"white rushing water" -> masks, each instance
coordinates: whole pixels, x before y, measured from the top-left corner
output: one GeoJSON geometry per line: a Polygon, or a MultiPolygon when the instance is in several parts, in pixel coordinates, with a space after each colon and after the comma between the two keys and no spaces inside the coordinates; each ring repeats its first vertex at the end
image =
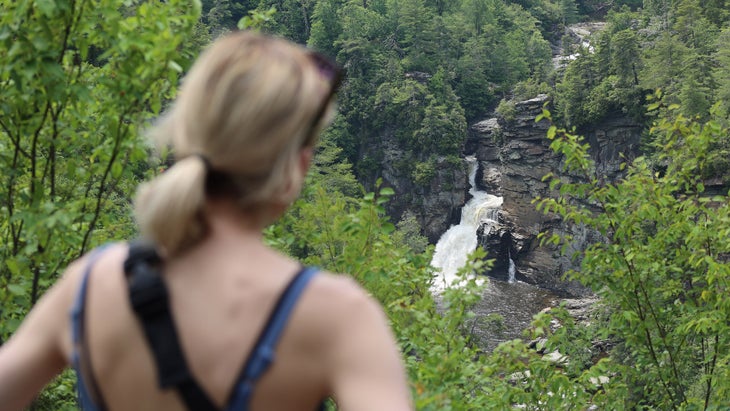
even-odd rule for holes
{"type": "Polygon", "coordinates": [[[514,261],[511,257],[511,252],[510,254],[509,260],[508,279],[508,283],[515,283],[516,279],[516,266],[514,261]]]}
{"type": "MultiPolygon", "coordinates": [[[[466,159],[469,167],[469,180],[470,188],[469,193],[473,196],[462,209],[460,224],[451,227],[441,236],[436,245],[434,254],[431,264],[438,271],[431,290],[438,293],[451,286],[458,286],[458,278],[456,274],[466,263],[468,255],[477,248],[477,231],[480,225],[485,224],[485,230],[489,230],[496,225],[499,211],[503,201],[502,197],[495,196],[476,189],[475,179],[478,166],[476,158],[469,155],[466,159]]],[[[485,235],[489,233],[485,231],[485,235]]]]}

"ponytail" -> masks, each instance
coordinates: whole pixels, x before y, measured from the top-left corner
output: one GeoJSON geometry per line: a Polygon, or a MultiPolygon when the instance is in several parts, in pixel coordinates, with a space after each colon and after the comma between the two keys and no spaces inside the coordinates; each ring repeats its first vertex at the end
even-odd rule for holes
{"type": "Polygon", "coordinates": [[[189,156],[178,161],[169,169],[154,179],[141,185],[137,193],[135,204],[135,212],[138,225],[143,236],[157,244],[166,256],[172,256],[180,253],[200,240],[208,229],[202,217],[202,212],[205,200],[205,182],[208,169],[207,161],[201,156],[189,156]]]}

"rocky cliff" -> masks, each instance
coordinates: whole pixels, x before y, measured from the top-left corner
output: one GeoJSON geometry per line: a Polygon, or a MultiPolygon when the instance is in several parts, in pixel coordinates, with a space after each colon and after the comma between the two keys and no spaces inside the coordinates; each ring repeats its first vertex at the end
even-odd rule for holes
{"type": "MultiPolygon", "coordinates": [[[[510,257],[516,265],[516,279],[567,295],[577,296],[585,294],[585,290],[576,283],[562,281],[563,274],[578,264],[570,256],[576,253],[580,254],[588,244],[602,240],[599,234],[583,228],[563,224],[559,217],[538,212],[532,202],[535,197],[549,195],[548,183],[541,180],[548,172],[559,173],[561,159],[550,150],[546,134],[549,123],[544,120],[538,123],[534,120],[548,100],[548,96],[542,95],[532,99],[516,103],[514,118],[508,120],[498,117],[486,119],[472,125],[465,149],[466,154],[475,153],[480,165],[477,181],[478,189],[504,197],[497,230],[493,229],[485,236],[479,230],[479,244],[488,251],[489,258],[497,258],[491,275],[506,279],[510,257]],[[574,239],[566,257],[555,248],[539,245],[538,233],[549,231],[572,235],[574,239]]],[[[599,174],[611,181],[621,176],[620,164],[633,158],[637,154],[641,131],[640,126],[621,116],[605,119],[591,129],[581,132],[590,144],[593,157],[599,174]]]]}
{"type": "Polygon", "coordinates": [[[442,156],[434,156],[433,174],[426,184],[414,184],[412,176],[413,168],[409,165],[404,148],[399,145],[392,131],[384,133],[379,141],[372,142],[362,150],[360,157],[371,157],[378,165],[378,169],[371,178],[363,181],[366,187],[374,186],[375,178],[382,178],[384,185],[393,188],[396,194],[387,205],[389,215],[395,223],[408,213],[415,216],[423,230],[423,234],[434,244],[439,237],[451,224],[458,223],[460,207],[465,203],[468,190],[468,180],[466,174],[466,166],[459,159],[442,156]]]}

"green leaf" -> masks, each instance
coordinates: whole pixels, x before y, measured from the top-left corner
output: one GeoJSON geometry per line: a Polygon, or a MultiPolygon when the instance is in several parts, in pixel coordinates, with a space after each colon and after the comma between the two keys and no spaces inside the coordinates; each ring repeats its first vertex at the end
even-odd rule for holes
{"type": "Polygon", "coordinates": [[[19,285],[15,284],[9,284],[7,287],[11,294],[15,295],[16,296],[22,296],[26,294],[26,289],[23,287],[19,285]]]}
{"type": "Polygon", "coordinates": [[[552,125],[551,125],[547,131],[547,138],[551,140],[553,140],[555,137],[557,129],[556,126],[552,125]]]}
{"type": "Polygon", "coordinates": [[[123,170],[123,166],[122,165],[119,161],[115,161],[112,165],[111,170],[113,179],[114,178],[119,178],[122,174],[123,170]]]}
{"type": "Polygon", "coordinates": [[[55,0],[36,0],[35,3],[38,8],[42,14],[49,18],[53,17],[56,10],[56,4],[55,0]]]}
{"type": "Polygon", "coordinates": [[[7,259],[6,261],[6,265],[10,271],[13,276],[20,276],[20,269],[16,260],[14,259],[7,259]]]}
{"type": "Polygon", "coordinates": [[[183,72],[183,68],[176,62],[172,60],[171,59],[168,63],[168,67],[169,67],[173,70],[179,73],[181,73],[183,72]]]}

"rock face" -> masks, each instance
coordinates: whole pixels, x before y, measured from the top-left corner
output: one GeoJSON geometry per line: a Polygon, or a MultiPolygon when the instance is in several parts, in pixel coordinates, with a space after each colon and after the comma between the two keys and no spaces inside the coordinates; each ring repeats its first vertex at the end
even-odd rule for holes
{"type": "MultiPolygon", "coordinates": [[[[500,226],[497,230],[493,229],[486,236],[479,234],[479,244],[488,251],[488,258],[497,258],[491,275],[506,280],[510,258],[514,261],[517,279],[546,288],[567,296],[581,296],[588,292],[578,284],[562,280],[563,274],[579,263],[568,256],[563,256],[556,248],[539,245],[538,234],[547,231],[572,235],[575,240],[568,251],[568,255],[582,252],[587,245],[602,240],[599,234],[583,228],[565,225],[558,216],[538,212],[532,201],[536,196],[549,196],[548,182],[543,182],[541,178],[550,172],[559,174],[561,159],[552,152],[546,134],[549,124],[545,119],[537,124],[534,120],[548,100],[548,96],[542,95],[535,98],[515,104],[516,114],[510,122],[496,116],[472,125],[465,150],[467,154],[475,153],[480,165],[476,183],[479,189],[504,198],[499,220],[500,226]]],[[[606,120],[592,129],[581,132],[590,144],[592,156],[596,162],[597,172],[610,182],[621,176],[620,164],[633,158],[637,153],[641,130],[640,126],[618,116],[606,120]]]]}
{"type": "Polygon", "coordinates": [[[466,196],[468,189],[468,178],[466,174],[466,169],[463,164],[453,164],[445,158],[438,158],[435,176],[427,186],[415,187],[413,191],[416,197],[410,208],[420,219],[424,228],[424,234],[431,242],[435,243],[443,232],[451,225],[459,222],[461,206],[467,201],[466,196]]]}
{"type": "MultiPolygon", "coordinates": [[[[451,225],[459,222],[461,206],[467,201],[466,197],[468,190],[468,177],[466,173],[466,166],[460,161],[455,162],[445,157],[439,157],[435,159],[434,174],[428,184],[422,185],[413,184],[412,179],[408,174],[411,170],[402,166],[405,155],[403,150],[396,142],[395,137],[386,133],[381,140],[368,146],[363,155],[371,155],[376,160],[379,167],[377,174],[383,181],[383,185],[391,187],[395,190],[396,194],[387,205],[389,215],[394,223],[399,221],[406,212],[412,213],[418,220],[425,236],[434,244],[440,236],[451,225]]],[[[375,181],[365,181],[365,186],[373,186],[375,181]]]]}

